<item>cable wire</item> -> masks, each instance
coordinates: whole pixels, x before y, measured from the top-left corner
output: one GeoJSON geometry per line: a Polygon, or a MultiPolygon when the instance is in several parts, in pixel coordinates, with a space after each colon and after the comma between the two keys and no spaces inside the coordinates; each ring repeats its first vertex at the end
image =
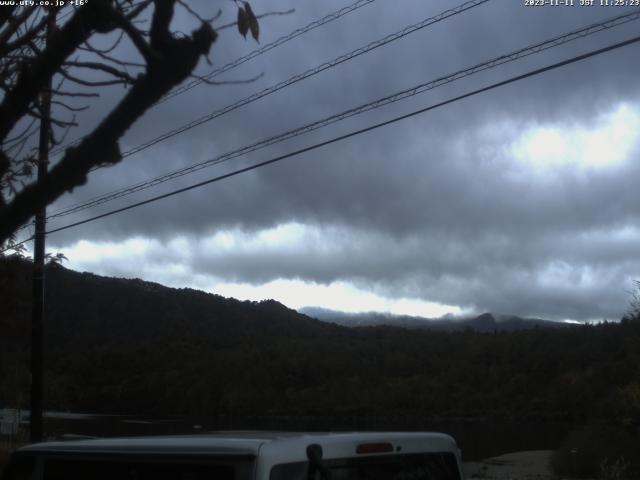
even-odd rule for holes
{"type": "Polygon", "coordinates": [[[253,170],[341,141],[430,111],[485,92],[553,70],[571,64],[639,42],[640,42],[640,35],[630,39],[549,65],[469,92],[429,106],[355,131],[287,153],[253,165],[249,166],[182,188],[161,195],[76,222],[45,232],[50,234],[62,231],[119,213],[167,198],[253,170]]]}
{"type": "Polygon", "coordinates": [[[11,250],[15,250],[18,246],[22,245],[36,238],[35,237],[35,236],[28,237],[28,238],[17,243],[15,243],[10,246],[6,247],[1,250],[0,251],[0,255],[1,255],[11,250]]]}
{"type": "MultiPolygon", "coordinates": [[[[160,104],[176,96],[186,92],[201,84],[233,69],[257,57],[323,25],[328,24],[377,0],[358,0],[353,3],[329,14],[293,31],[286,35],[282,36],[274,41],[252,51],[247,54],[232,61],[212,71],[208,74],[185,85],[176,88],[157,101],[155,105],[160,104]]],[[[77,144],[85,138],[81,137],[51,151],[51,155],[57,155],[69,147],[77,144]]]]}
{"type": "Polygon", "coordinates": [[[351,60],[371,51],[437,23],[488,2],[489,0],[470,0],[458,6],[404,28],[399,31],[324,63],[253,94],[236,102],[167,132],[155,138],[137,146],[123,153],[122,158],[130,156],[168,139],[240,108],[306,79],[351,60]]]}
{"type": "MultiPolygon", "coordinates": [[[[404,28],[396,32],[315,67],[293,76],[288,79],[257,92],[234,103],[221,108],[181,126],[173,129],[144,143],[138,145],[129,150],[122,153],[120,157],[125,158],[140,152],[152,146],[240,108],[297,83],[362,55],[439,22],[485,3],[491,0],[470,0],[458,6],[404,28]]],[[[90,170],[91,172],[104,167],[96,166],[90,170]]]]}
{"type": "Polygon", "coordinates": [[[220,163],[224,162],[313,131],[354,116],[385,106],[489,69],[508,63],[527,56],[551,49],[571,41],[636,20],[640,19],[640,9],[630,13],[620,15],[595,24],[590,25],[514,51],[497,57],[493,59],[415,86],[351,109],[333,115],[303,126],[240,148],[207,160],[155,178],[151,180],[128,186],[54,213],[48,219],[58,218],[120,198],[220,163]]]}
{"type": "Polygon", "coordinates": [[[279,38],[273,42],[265,45],[219,68],[214,70],[207,75],[200,79],[196,79],[188,84],[179,87],[169,93],[158,102],[158,104],[183,93],[201,84],[206,80],[210,80],[244,63],[306,33],[335,20],[375,1],[376,0],[359,0],[354,3],[330,14],[303,27],[297,29],[286,35],[279,38]]]}
{"type": "MultiPolygon", "coordinates": [[[[470,0],[456,7],[444,11],[439,14],[425,19],[420,22],[406,27],[399,31],[389,35],[327,62],[289,78],[289,79],[274,85],[225,107],[163,134],[153,139],[122,153],[121,157],[126,158],[154,145],[223,115],[305,79],[315,75],[391,42],[465,11],[485,3],[491,0],[470,0]]],[[[98,166],[89,170],[92,172],[103,167],[98,166]]],[[[77,206],[65,207],[65,212],[77,206]]],[[[54,215],[59,216],[57,211],[54,215]]]]}

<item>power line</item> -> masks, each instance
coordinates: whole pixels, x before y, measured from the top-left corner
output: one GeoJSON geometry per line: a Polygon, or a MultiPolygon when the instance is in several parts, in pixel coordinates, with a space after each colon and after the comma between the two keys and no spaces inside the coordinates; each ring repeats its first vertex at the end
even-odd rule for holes
{"type": "Polygon", "coordinates": [[[168,94],[156,103],[161,103],[167,100],[183,93],[201,84],[206,80],[210,80],[244,63],[308,32],[333,21],[343,16],[369,4],[376,0],[359,0],[354,3],[330,14],[303,27],[297,29],[286,35],[279,38],[273,42],[255,50],[219,68],[214,70],[207,75],[200,79],[196,79],[188,84],[179,87],[168,94]]]}
{"type": "Polygon", "coordinates": [[[123,153],[122,158],[135,154],[170,138],[228,113],[313,76],[351,60],[371,51],[437,23],[488,2],[489,0],[470,0],[458,6],[406,27],[399,31],[372,42],[364,46],[308,70],[253,94],[236,102],[167,132],[155,138],[137,146],[123,153]]]}
{"type": "Polygon", "coordinates": [[[210,184],[262,167],[350,138],[400,121],[456,102],[491,90],[571,64],[633,44],[640,41],[640,35],[639,36],[562,61],[537,69],[528,72],[452,98],[392,119],[369,126],[289,153],[222,175],[139,202],[48,231],[47,235],[65,230],[100,219],[154,202],[210,184]]]}
{"type": "MultiPolygon", "coordinates": [[[[491,0],[471,0],[414,24],[404,28],[399,31],[382,38],[318,66],[265,89],[241,100],[177,128],[172,130],[122,153],[122,158],[128,157],[167,139],[184,132],[239,108],[305,79],[320,73],[377,48],[441,21],[487,2],[491,0]]],[[[62,216],[79,205],[77,204],[66,208],[62,213],[58,212],[53,215],[62,216]]],[[[94,171],[102,167],[96,167],[90,170],[94,171]]]]}
{"type": "Polygon", "coordinates": [[[32,240],[34,240],[35,236],[31,235],[30,237],[17,243],[14,243],[0,250],[0,255],[11,250],[13,250],[17,247],[26,243],[32,240]]]}
{"type": "MultiPolygon", "coordinates": [[[[404,28],[399,31],[361,47],[292,77],[253,94],[240,100],[169,131],[144,143],[138,145],[129,150],[122,153],[120,157],[125,158],[140,152],[154,145],[240,108],[281,90],[306,79],[351,60],[371,51],[437,23],[485,3],[491,0],[470,0],[458,6],[404,28]]],[[[90,170],[91,172],[104,167],[98,166],[90,170]]]]}
{"type": "MultiPolygon", "coordinates": [[[[446,10],[437,15],[425,19],[420,22],[406,27],[401,30],[352,51],[288,79],[242,99],[236,102],[190,122],[135,147],[121,154],[122,159],[128,157],[154,145],[223,115],[312,76],[387,44],[422,29],[485,3],[491,0],[470,0],[451,9],[446,10]]],[[[65,208],[65,215],[68,210],[75,208],[78,204],[65,208]]],[[[102,167],[91,168],[92,172],[102,167]]]]}
{"type": "Polygon", "coordinates": [[[49,219],[61,217],[114,200],[183,176],[213,165],[221,163],[292,138],[327,126],[353,116],[358,115],[436,88],[463,78],[561,45],[580,38],[636,20],[640,19],[640,9],[630,13],[620,15],[552,38],[514,51],[497,57],[493,59],[412,87],[393,94],[297,128],[226,153],[222,155],[152,179],[111,192],[52,214],[49,219]]]}
{"type": "MultiPolygon", "coordinates": [[[[158,101],[155,105],[162,103],[176,96],[191,90],[205,81],[210,80],[243,64],[302,35],[331,22],[374,2],[375,0],[358,0],[353,3],[329,14],[293,31],[286,35],[282,36],[274,41],[263,46],[218,68],[201,78],[179,87],[170,92],[158,101]]],[[[85,138],[81,137],[53,150],[51,154],[56,155],[69,147],[78,143],[85,138]]]]}

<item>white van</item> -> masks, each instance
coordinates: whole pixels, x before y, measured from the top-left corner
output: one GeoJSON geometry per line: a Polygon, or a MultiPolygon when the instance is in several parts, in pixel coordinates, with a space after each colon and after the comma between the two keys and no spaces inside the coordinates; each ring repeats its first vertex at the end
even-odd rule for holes
{"type": "Polygon", "coordinates": [[[445,434],[420,432],[314,433],[274,432],[222,432],[184,436],[159,436],[61,441],[36,444],[24,447],[15,452],[3,475],[3,480],[249,480],[406,480],[412,479],[437,480],[462,480],[460,451],[453,438],[445,434]]]}

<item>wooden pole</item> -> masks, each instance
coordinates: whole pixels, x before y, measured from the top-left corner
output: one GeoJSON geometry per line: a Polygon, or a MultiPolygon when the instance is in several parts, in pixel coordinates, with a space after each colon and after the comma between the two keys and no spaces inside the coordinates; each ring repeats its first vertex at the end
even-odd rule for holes
{"type": "MultiPolygon", "coordinates": [[[[30,419],[30,439],[31,443],[43,441],[43,394],[44,386],[43,344],[44,304],[45,272],[44,273],[45,252],[46,206],[35,215],[34,250],[34,259],[32,297],[31,359],[30,419]]],[[[39,148],[37,178],[38,183],[43,181],[48,169],[51,126],[50,116],[51,106],[51,79],[43,90],[40,97],[41,107],[41,117],[39,137],[39,148]]],[[[52,8],[48,14],[49,18],[47,29],[47,41],[55,29],[56,11],[52,8]]]]}

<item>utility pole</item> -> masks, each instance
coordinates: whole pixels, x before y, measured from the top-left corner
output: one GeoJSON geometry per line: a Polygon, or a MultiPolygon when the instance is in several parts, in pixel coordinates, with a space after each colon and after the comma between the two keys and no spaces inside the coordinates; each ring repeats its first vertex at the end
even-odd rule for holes
{"type": "MultiPolygon", "coordinates": [[[[43,389],[44,382],[43,349],[44,297],[45,277],[44,268],[45,250],[46,206],[35,214],[34,253],[32,299],[31,352],[30,422],[30,440],[33,444],[43,440],[43,389]]],[[[47,172],[49,160],[49,152],[51,128],[51,79],[40,94],[40,109],[41,119],[40,124],[37,181],[42,182],[47,172]]],[[[56,27],[56,11],[52,8],[48,11],[47,38],[47,44],[56,27]]]]}

